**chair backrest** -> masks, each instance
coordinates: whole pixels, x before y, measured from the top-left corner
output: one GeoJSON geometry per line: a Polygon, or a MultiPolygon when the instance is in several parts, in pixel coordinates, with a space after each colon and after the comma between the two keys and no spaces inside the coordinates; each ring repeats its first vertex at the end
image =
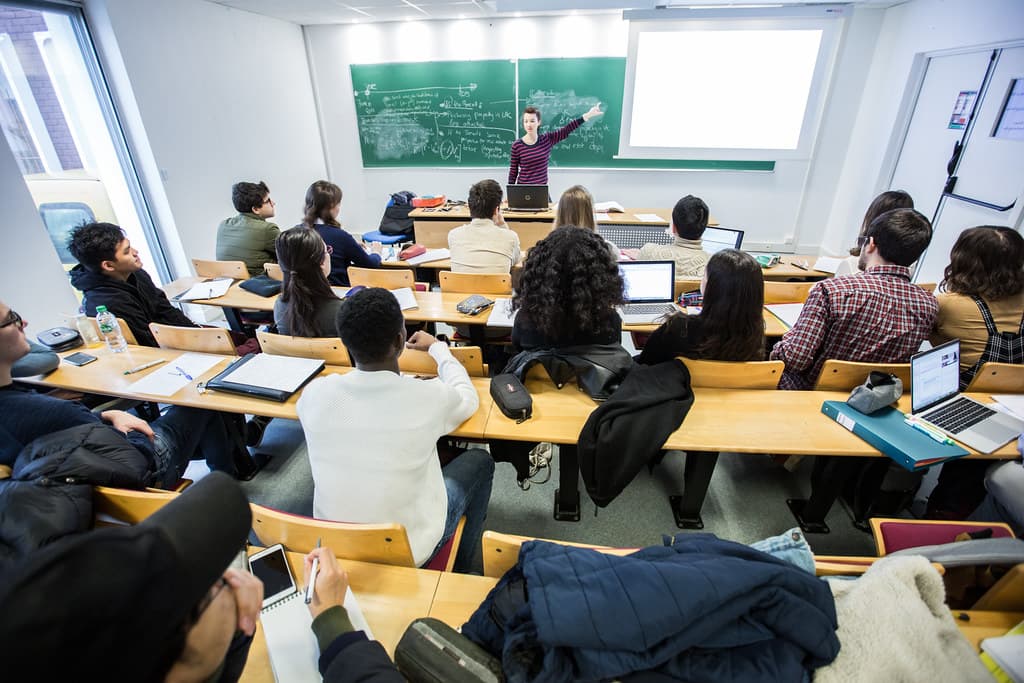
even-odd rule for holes
{"type": "Polygon", "coordinates": [[[222,328],[194,328],[150,323],[149,328],[159,347],[186,351],[232,355],[237,355],[236,348],[228,331],[222,328]]]}
{"type": "Polygon", "coordinates": [[[717,388],[770,389],[776,389],[784,368],[783,361],[760,361],[740,362],[697,360],[681,357],[690,374],[692,387],[717,388]]]}
{"type": "Polygon", "coordinates": [[[1007,363],[985,362],[978,370],[966,391],[971,392],[1010,393],[1020,393],[1024,383],[1024,365],[1007,363]]]}
{"type": "Polygon", "coordinates": [[[525,541],[540,540],[569,546],[593,549],[604,553],[621,556],[633,553],[638,548],[618,548],[523,536],[507,534],[491,531],[485,531],[482,536],[483,564],[484,576],[498,578],[504,575],[510,568],[516,564],[521,546],[525,541]]]}
{"type": "Polygon", "coordinates": [[[801,303],[805,302],[809,291],[816,283],[812,282],[782,282],[765,280],[764,285],[764,304],[785,303],[801,303]]]}
{"type": "Polygon", "coordinates": [[[132,525],[137,524],[180,495],[176,492],[151,489],[141,490],[122,489],[96,485],[93,490],[94,514],[99,525],[117,524],[132,525]]]}
{"type": "Polygon", "coordinates": [[[339,338],[308,338],[274,334],[258,330],[256,334],[261,348],[265,353],[293,357],[321,359],[330,365],[345,366],[352,366],[353,364],[346,348],[339,338]]]}
{"type": "Polygon", "coordinates": [[[890,373],[897,376],[903,384],[903,392],[910,393],[910,363],[865,363],[830,359],[825,362],[815,386],[815,390],[851,391],[854,387],[863,384],[872,370],[890,373]]]}
{"type": "Polygon", "coordinates": [[[1001,522],[985,522],[945,520],[925,520],[872,517],[869,521],[876,546],[877,553],[880,557],[903,549],[931,545],[939,545],[954,542],[956,536],[962,533],[991,529],[993,538],[1015,538],[1014,533],[1009,525],[1001,522]]]}
{"type": "Polygon", "coordinates": [[[439,271],[438,276],[441,292],[489,295],[499,295],[512,294],[512,279],[510,274],[488,273],[454,273],[450,271],[439,271]]]}
{"type": "Polygon", "coordinates": [[[283,275],[281,267],[278,263],[268,262],[264,264],[264,269],[268,277],[275,280],[282,281],[283,279],[283,275]]]}
{"type": "Polygon", "coordinates": [[[308,553],[316,546],[317,540],[321,539],[323,546],[328,547],[340,558],[383,564],[410,567],[415,567],[411,548],[405,528],[399,523],[379,524],[360,524],[326,521],[280,511],[256,504],[251,504],[253,515],[253,530],[260,543],[266,546],[281,543],[290,551],[308,553]]]}
{"type": "Polygon", "coordinates": [[[353,266],[348,268],[348,275],[351,286],[381,287],[388,289],[395,289],[405,287],[412,289],[415,287],[413,268],[384,268],[380,269],[362,268],[353,266]]]}
{"type": "MultiPolygon", "coordinates": [[[[403,372],[426,375],[437,375],[437,365],[433,358],[426,352],[409,349],[405,349],[399,358],[399,368],[403,372]]],[[[486,369],[480,347],[474,346],[464,346],[462,347],[451,347],[450,352],[465,368],[471,377],[487,377],[486,369]]]]}
{"type": "Polygon", "coordinates": [[[229,277],[233,279],[244,280],[249,278],[249,274],[246,266],[243,261],[224,261],[199,259],[193,258],[192,262],[198,277],[229,277]]]}
{"type": "MultiPolygon", "coordinates": [[[[125,320],[119,317],[117,319],[124,338],[129,345],[137,345],[137,340],[132,331],[128,326],[125,320]]],[[[95,318],[88,318],[94,328],[97,335],[102,339],[98,324],[95,318]]]]}
{"type": "Polygon", "coordinates": [[[682,294],[701,290],[700,289],[701,279],[677,279],[674,284],[674,296],[677,301],[682,294]]]}

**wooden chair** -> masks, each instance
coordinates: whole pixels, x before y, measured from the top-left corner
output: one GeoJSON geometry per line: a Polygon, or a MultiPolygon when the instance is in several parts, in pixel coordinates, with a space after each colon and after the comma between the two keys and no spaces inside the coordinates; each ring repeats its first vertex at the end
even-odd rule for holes
{"type": "Polygon", "coordinates": [[[176,491],[166,491],[155,489],[136,490],[99,486],[95,486],[93,490],[94,515],[98,526],[123,525],[133,525],[140,522],[173,500],[180,494],[176,491]]]}
{"type": "Polygon", "coordinates": [[[237,355],[236,347],[228,331],[221,328],[201,328],[181,327],[154,323],[150,323],[149,328],[159,347],[186,351],[232,355],[237,355]]]}
{"type": "Polygon", "coordinates": [[[674,296],[677,301],[682,294],[701,290],[700,289],[701,281],[700,279],[677,279],[674,284],[674,296]]]}
{"type": "MultiPolygon", "coordinates": [[[[117,319],[123,335],[126,341],[130,345],[137,345],[137,340],[132,331],[128,326],[125,320],[119,317],[117,319]]],[[[98,337],[102,339],[98,324],[95,318],[87,318],[93,326],[98,337]]]]}
{"type": "MultiPolygon", "coordinates": [[[[253,530],[260,543],[267,546],[280,543],[290,551],[308,553],[316,546],[318,539],[339,558],[407,567],[416,567],[405,527],[399,523],[377,524],[359,524],[327,521],[284,512],[256,504],[251,504],[253,515],[253,530]]],[[[460,521],[453,537],[424,568],[451,571],[465,524],[464,516],[460,521]]]]}
{"type": "Polygon", "coordinates": [[[243,261],[229,261],[207,260],[193,258],[192,261],[194,268],[198,277],[214,278],[217,277],[228,277],[238,280],[244,280],[249,278],[249,274],[246,266],[243,261]]]}
{"type": "Polygon", "coordinates": [[[1013,567],[982,595],[972,607],[973,610],[999,611],[1010,612],[1024,612],[1024,564],[1018,564],[1013,567]]]}
{"type": "MultiPolygon", "coordinates": [[[[428,352],[405,349],[399,359],[399,367],[402,372],[424,375],[437,375],[437,364],[428,352]]],[[[451,355],[463,365],[471,377],[488,377],[488,367],[484,364],[481,348],[476,346],[450,347],[451,355]]]]}
{"type": "Polygon", "coordinates": [[[931,545],[938,545],[953,542],[956,536],[962,533],[992,528],[994,538],[1016,538],[1010,526],[1004,523],[945,520],[926,520],[872,517],[869,522],[879,558],[902,549],[931,545]]]}
{"type": "Polygon", "coordinates": [[[809,291],[816,283],[812,282],[788,282],[772,281],[766,280],[764,283],[764,304],[787,303],[801,303],[805,302],[809,291]]]}
{"type": "Polygon", "coordinates": [[[509,295],[512,291],[512,279],[510,274],[488,273],[456,273],[449,271],[439,271],[438,275],[441,292],[445,292],[490,295],[509,295]]]}
{"type": "Polygon", "coordinates": [[[381,287],[388,289],[395,289],[405,287],[416,290],[412,268],[390,268],[380,269],[353,267],[348,267],[348,274],[351,286],[381,287]]]}
{"type": "Polygon", "coordinates": [[[690,373],[692,387],[719,388],[776,389],[785,364],[778,360],[772,361],[730,362],[726,361],[696,360],[680,357],[690,373]]]}
{"type": "Polygon", "coordinates": [[[257,331],[256,335],[261,348],[265,353],[293,357],[322,359],[330,365],[344,366],[348,367],[353,365],[348,351],[339,338],[307,338],[282,335],[261,331],[257,331]]]}
{"type": "Polygon", "coordinates": [[[965,391],[972,392],[1003,393],[1020,393],[1024,387],[1024,365],[1018,364],[986,362],[979,369],[974,378],[965,391]]]}
{"type": "Polygon", "coordinates": [[[865,363],[830,359],[825,362],[815,386],[815,390],[850,391],[855,387],[864,383],[869,374],[873,370],[890,373],[897,376],[902,382],[904,393],[910,393],[910,363],[865,363]]]}
{"type": "Polygon", "coordinates": [[[283,279],[283,275],[281,267],[278,263],[268,262],[264,264],[264,268],[268,277],[275,280],[282,281],[283,279]]]}

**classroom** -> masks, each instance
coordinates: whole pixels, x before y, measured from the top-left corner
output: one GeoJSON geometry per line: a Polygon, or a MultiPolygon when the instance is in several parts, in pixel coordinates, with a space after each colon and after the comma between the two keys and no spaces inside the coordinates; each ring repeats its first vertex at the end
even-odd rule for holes
{"type": "MultiPolygon", "coordinates": [[[[0,0],[0,85],[5,136],[0,136],[0,194],[8,247],[0,251],[0,300],[32,341],[41,331],[73,323],[83,297],[68,281],[76,260],[62,243],[72,219],[120,224],[155,285],[173,296],[195,280],[194,259],[216,260],[218,225],[233,214],[232,185],[265,181],[282,232],[302,222],[307,188],[320,178],[341,187],[340,224],[355,237],[377,230],[389,198],[401,191],[465,202],[478,182],[491,178],[507,193],[511,143],[524,135],[523,108],[538,105],[542,132],[555,130],[596,107],[601,111],[553,149],[546,182],[552,205],[570,186],[583,185],[597,202],[627,207],[602,219],[642,228],[645,214],[667,230],[675,203],[688,194],[706,201],[711,226],[742,232],[743,252],[781,256],[780,270],[763,269],[764,282],[826,279],[828,260],[850,257],[867,207],[882,191],[905,190],[934,232],[912,269],[911,282],[930,291],[943,280],[951,249],[965,229],[984,225],[1023,230],[1024,180],[1020,107],[1024,97],[1024,4],[1018,0],[853,0],[839,3],[755,2],[740,5],[704,0],[669,5],[653,0],[370,0],[326,3],[316,0],[0,0]],[[756,43],[753,32],[790,32],[780,43],[756,43]]],[[[851,476],[853,456],[878,456],[878,449],[820,416],[823,392],[745,391],[695,385],[693,405],[653,460],[606,506],[592,503],[580,429],[597,404],[570,384],[534,392],[534,418],[521,424],[500,414],[487,377],[472,377],[462,391],[477,394],[480,408],[449,434],[461,444],[487,444],[496,458],[484,546],[470,576],[449,572],[395,565],[378,552],[338,554],[363,611],[351,620],[368,624],[390,658],[410,621],[429,615],[461,627],[516,558],[523,537],[620,549],[656,546],[703,532],[744,545],[792,532],[807,540],[818,576],[846,574],[842,558],[860,558],[859,575],[883,552],[869,526],[825,479],[851,476]],[[546,475],[525,480],[495,446],[527,441],[554,444],[546,475]]],[[[269,420],[259,450],[271,463],[239,487],[250,502],[306,518],[323,509],[315,498],[301,402],[216,397],[217,411],[269,420]]],[[[937,642],[964,633],[954,651],[974,657],[982,638],[1000,636],[1024,621],[1024,563],[1014,568],[1008,601],[957,602],[974,624],[944,622],[922,632],[937,642]]],[[[454,336],[474,320],[452,313],[456,294],[417,291],[418,310],[405,310],[404,322],[454,336]]],[[[61,364],[57,380],[28,381],[42,391],[52,388],[130,398],[129,379],[61,364]]],[[[233,315],[274,315],[274,306],[231,287],[232,303],[181,306],[192,322],[242,328],[233,315]]],[[[272,643],[259,630],[242,680],[274,680],[272,643]]],[[[840,605],[841,590],[834,600],[842,618],[900,619],[868,593],[840,605]]],[[[921,516],[941,470],[933,468],[898,516],[921,516]]],[[[924,649],[903,680],[925,680],[945,657],[924,649]]],[[[190,411],[212,405],[193,381],[169,403],[190,411]]],[[[285,558],[303,586],[303,556],[318,538],[314,528],[285,558]]],[[[174,362],[165,349],[138,347],[130,340],[133,364],[174,362]]],[[[1015,441],[961,464],[1021,459],[1015,441]]],[[[769,349],[794,324],[764,312],[769,349]]],[[[525,255],[535,244],[528,217],[515,224],[525,255]]],[[[636,342],[658,327],[626,325],[621,337],[636,342]]],[[[933,592],[913,604],[946,600],[937,573],[933,592]]],[[[900,676],[882,664],[858,680],[900,676]]],[[[422,268],[415,279],[437,279],[437,269],[422,268]]],[[[472,328],[471,345],[484,345],[482,329],[472,328]]],[[[420,214],[424,231],[441,215],[420,214]]],[[[328,360],[328,377],[348,373],[328,360]]],[[[907,388],[899,409],[912,409],[907,388]]]]}

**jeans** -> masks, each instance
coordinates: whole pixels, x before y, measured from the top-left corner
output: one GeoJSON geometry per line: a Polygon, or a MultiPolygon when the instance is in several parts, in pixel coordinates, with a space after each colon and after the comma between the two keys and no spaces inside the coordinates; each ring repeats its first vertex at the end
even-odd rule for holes
{"type": "Polygon", "coordinates": [[[754,543],[749,546],[761,551],[788,562],[813,575],[815,571],[814,557],[804,535],[799,527],[795,527],[777,536],[770,537],[754,543]]]}
{"type": "Polygon", "coordinates": [[[441,468],[448,499],[448,508],[444,532],[434,554],[451,539],[462,516],[467,518],[454,565],[454,571],[465,573],[472,569],[477,555],[491,493],[495,463],[489,453],[481,449],[469,449],[441,468]]]}
{"type": "Polygon", "coordinates": [[[151,425],[155,435],[154,444],[157,460],[157,471],[154,478],[156,485],[165,488],[171,486],[182,476],[189,461],[203,456],[211,470],[225,472],[234,476],[236,469],[233,462],[234,444],[228,433],[224,416],[217,412],[195,408],[174,406],[151,425]]]}

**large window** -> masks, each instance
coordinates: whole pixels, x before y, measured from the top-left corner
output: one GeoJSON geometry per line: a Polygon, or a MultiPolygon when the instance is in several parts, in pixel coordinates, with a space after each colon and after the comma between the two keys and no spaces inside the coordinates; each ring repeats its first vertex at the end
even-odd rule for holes
{"type": "Polygon", "coordinates": [[[118,224],[139,252],[145,266],[154,277],[166,282],[168,271],[120,129],[80,9],[61,4],[1,2],[0,7],[0,124],[55,248],[55,254],[68,269],[76,262],[65,247],[69,230],[82,222],[100,221],[118,224]]]}

